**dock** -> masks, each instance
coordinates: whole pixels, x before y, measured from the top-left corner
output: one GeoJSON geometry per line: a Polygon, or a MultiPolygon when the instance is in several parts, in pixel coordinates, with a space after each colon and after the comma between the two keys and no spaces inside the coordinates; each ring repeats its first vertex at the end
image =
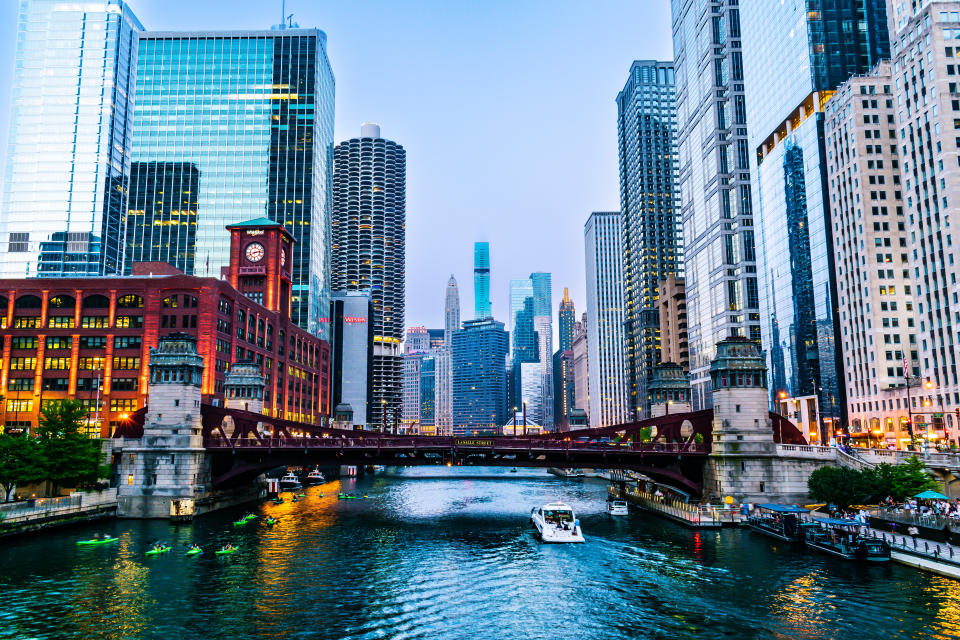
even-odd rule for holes
{"type": "Polygon", "coordinates": [[[960,579],[960,549],[956,550],[949,544],[931,541],[919,538],[915,539],[905,535],[899,535],[875,529],[867,529],[867,535],[871,537],[884,540],[890,545],[892,561],[943,576],[955,579],[960,579]]]}
{"type": "Polygon", "coordinates": [[[626,488],[621,490],[612,485],[608,490],[611,496],[617,499],[623,500],[646,511],[653,513],[688,527],[696,529],[738,526],[742,523],[742,517],[739,511],[731,509],[719,509],[711,505],[704,505],[679,501],[650,494],[636,488],[626,488]]]}
{"type": "Polygon", "coordinates": [[[56,498],[43,498],[14,503],[6,503],[0,506],[0,538],[13,535],[18,535],[49,528],[107,518],[115,517],[117,506],[117,489],[113,488],[102,492],[76,492],[68,496],[56,498]]]}

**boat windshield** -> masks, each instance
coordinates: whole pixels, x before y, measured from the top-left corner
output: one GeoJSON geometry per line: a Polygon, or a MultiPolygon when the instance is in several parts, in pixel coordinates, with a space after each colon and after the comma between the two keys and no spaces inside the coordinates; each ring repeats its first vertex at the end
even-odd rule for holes
{"type": "Polygon", "coordinates": [[[545,522],[550,522],[560,524],[564,522],[573,522],[573,515],[571,511],[559,509],[545,509],[543,513],[545,522]]]}

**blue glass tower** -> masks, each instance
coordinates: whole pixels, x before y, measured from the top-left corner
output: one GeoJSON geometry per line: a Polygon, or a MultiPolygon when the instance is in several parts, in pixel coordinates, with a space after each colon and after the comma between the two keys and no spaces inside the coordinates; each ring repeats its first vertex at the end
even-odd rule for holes
{"type": "Polygon", "coordinates": [[[120,273],[123,257],[122,223],[129,177],[136,33],[143,27],[123,0],[96,0],[75,3],[56,0],[38,0],[20,3],[4,196],[0,219],[0,275],[8,277],[43,276],[85,276],[120,273]]]}
{"type": "Polygon", "coordinates": [[[328,338],[330,214],[332,207],[332,179],[334,78],[326,52],[326,35],[315,28],[232,32],[146,32],[139,37],[131,158],[139,169],[127,216],[128,262],[159,258],[200,275],[218,275],[228,260],[229,239],[222,231],[226,224],[265,216],[282,224],[296,238],[292,258],[293,291],[291,316],[301,327],[328,338]],[[186,196],[177,208],[167,207],[159,220],[145,196],[165,190],[169,184],[186,196]],[[167,229],[157,235],[157,222],[167,229]]]}
{"type": "Polygon", "coordinates": [[[490,295],[490,267],[489,242],[476,242],[474,250],[474,283],[475,305],[475,319],[492,318],[490,295]]]}
{"type": "Polygon", "coordinates": [[[820,0],[815,7],[805,0],[787,0],[779,3],[742,3],[740,8],[744,78],[750,149],[756,161],[752,193],[761,236],[758,269],[765,288],[760,300],[761,333],[771,377],[771,395],[783,392],[793,397],[818,395],[820,408],[837,404],[845,414],[846,405],[841,354],[836,345],[839,324],[830,209],[824,124],[824,105],[837,87],[853,75],[867,73],[879,60],[890,57],[886,4],[883,0],[820,0]],[[769,36],[792,24],[789,38],[769,36]]]}
{"type": "Polygon", "coordinates": [[[453,366],[453,435],[493,434],[505,423],[507,414],[506,399],[505,361],[508,347],[508,338],[503,323],[487,318],[463,322],[463,329],[453,334],[452,354],[453,366]]]}

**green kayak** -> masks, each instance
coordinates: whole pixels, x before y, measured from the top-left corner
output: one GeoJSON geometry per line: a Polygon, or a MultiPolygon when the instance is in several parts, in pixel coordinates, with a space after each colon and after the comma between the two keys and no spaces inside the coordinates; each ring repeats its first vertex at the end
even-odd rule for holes
{"type": "Polygon", "coordinates": [[[265,522],[267,526],[271,526],[275,525],[278,521],[274,519],[270,518],[268,518],[265,522]]]}
{"type": "Polygon", "coordinates": [[[231,554],[239,550],[237,549],[239,548],[233,548],[231,549],[223,549],[216,551],[216,555],[222,555],[231,554]]]}
{"type": "Polygon", "coordinates": [[[234,527],[235,526],[243,526],[247,524],[249,520],[243,519],[237,521],[233,522],[234,527]]]}
{"type": "Polygon", "coordinates": [[[248,522],[257,519],[257,516],[253,514],[249,514],[242,519],[248,522]]]}
{"type": "Polygon", "coordinates": [[[285,500],[281,499],[274,499],[271,501],[275,504],[283,504],[285,500]]]}
{"type": "Polygon", "coordinates": [[[77,541],[77,545],[82,546],[87,546],[100,545],[114,542],[119,539],[116,537],[111,537],[107,538],[77,541]]]}
{"type": "Polygon", "coordinates": [[[305,493],[301,493],[296,495],[298,496],[296,497],[302,498],[306,497],[306,495],[305,493]]]}
{"type": "Polygon", "coordinates": [[[185,555],[188,556],[194,556],[199,555],[203,553],[203,550],[198,548],[192,548],[187,551],[185,555]]]}
{"type": "Polygon", "coordinates": [[[170,546],[165,546],[167,547],[162,547],[158,549],[152,549],[147,551],[144,555],[151,556],[158,555],[166,553],[170,551],[170,546]]]}

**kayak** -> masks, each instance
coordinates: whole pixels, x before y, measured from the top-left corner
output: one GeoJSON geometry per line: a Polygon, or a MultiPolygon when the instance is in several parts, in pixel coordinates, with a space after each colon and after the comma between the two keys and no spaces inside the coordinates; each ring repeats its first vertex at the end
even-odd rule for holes
{"type": "Polygon", "coordinates": [[[275,525],[278,521],[271,518],[268,518],[265,522],[266,526],[271,526],[275,525]]]}
{"type": "Polygon", "coordinates": [[[324,496],[323,492],[322,494],[321,492],[319,495],[320,498],[323,498],[324,496]]]}
{"type": "Polygon", "coordinates": [[[243,526],[247,524],[249,520],[243,519],[237,521],[233,522],[234,527],[235,526],[243,526]]]}
{"type": "Polygon", "coordinates": [[[256,519],[257,517],[256,515],[252,514],[251,514],[244,517],[243,520],[248,522],[256,519]]]}
{"type": "Polygon", "coordinates": [[[88,546],[104,544],[114,542],[119,539],[116,537],[109,537],[111,538],[96,539],[77,541],[76,545],[84,546],[88,546]]]}
{"type": "Polygon", "coordinates": [[[302,493],[299,494],[295,497],[302,498],[306,497],[306,494],[302,493]]]}
{"type": "Polygon", "coordinates": [[[144,555],[150,556],[162,554],[166,553],[170,551],[170,547],[168,546],[166,547],[162,547],[159,549],[152,549],[147,551],[144,555]]]}
{"type": "Polygon", "coordinates": [[[193,556],[198,555],[203,553],[202,549],[196,548],[192,548],[187,551],[185,555],[188,556],[193,556]]]}
{"type": "Polygon", "coordinates": [[[285,500],[281,499],[274,499],[271,501],[275,504],[283,504],[285,500]]]}
{"type": "Polygon", "coordinates": [[[216,555],[224,555],[233,553],[239,550],[237,549],[239,548],[233,548],[231,549],[223,549],[216,551],[216,555]]]}

